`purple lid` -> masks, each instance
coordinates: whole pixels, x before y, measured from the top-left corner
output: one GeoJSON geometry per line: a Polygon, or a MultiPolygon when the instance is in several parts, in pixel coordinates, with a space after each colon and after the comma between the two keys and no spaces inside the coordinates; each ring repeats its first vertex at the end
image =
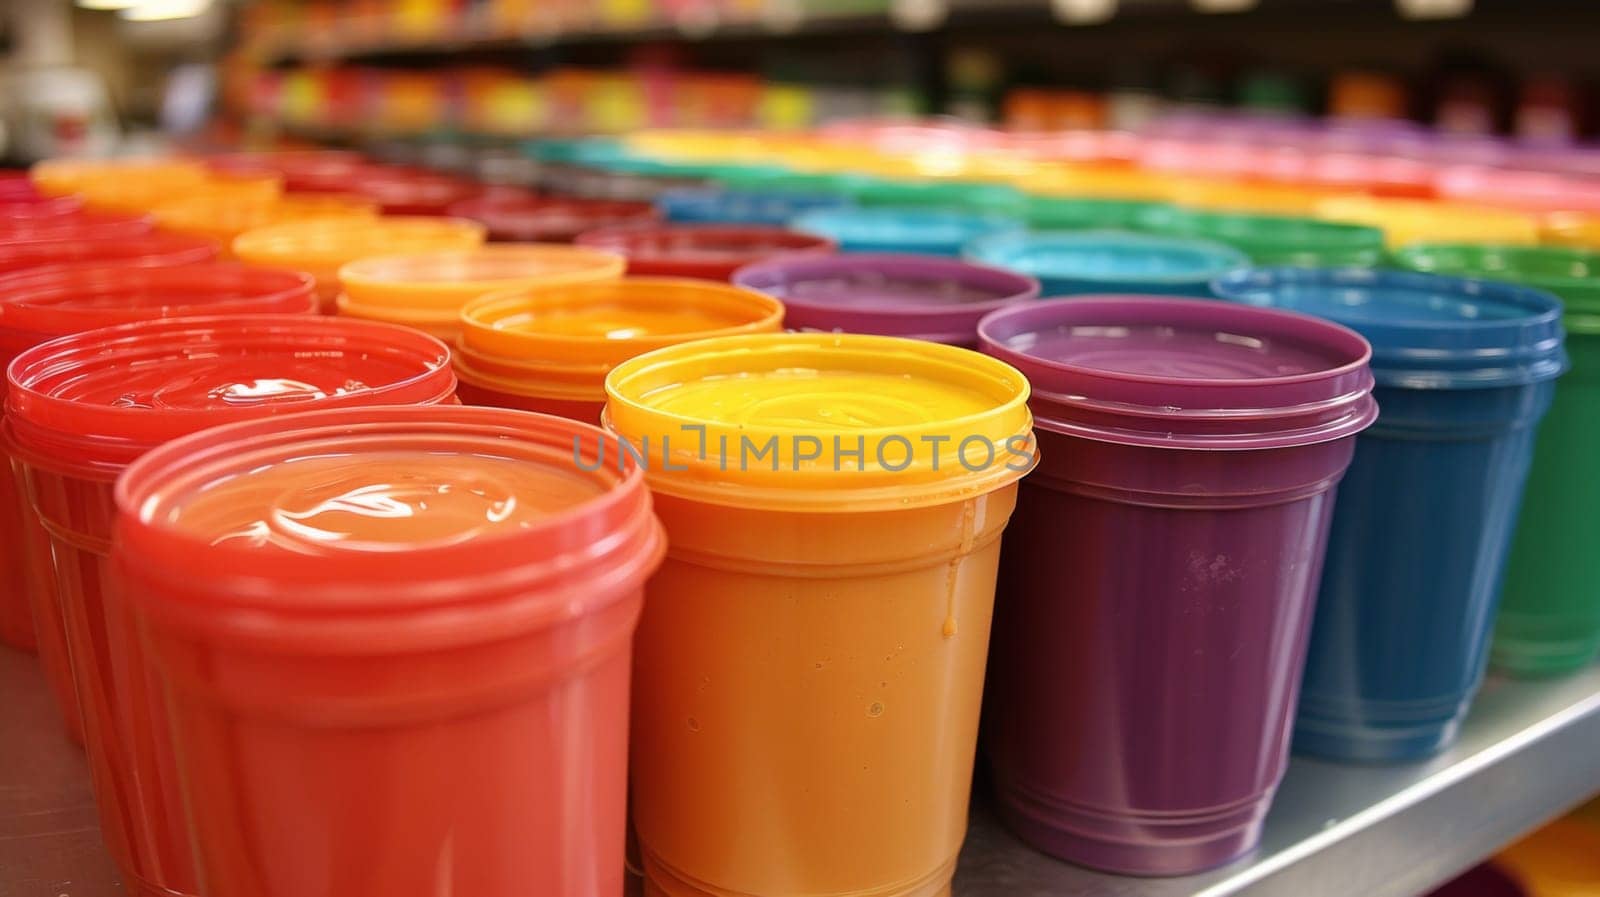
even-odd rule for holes
{"type": "Polygon", "coordinates": [[[954,345],[976,346],[978,322],[987,314],[1011,303],[1038,298],[1041,286],[1036,278],[994,267],[945,258],[910,254],[858,254],[781,259],[748,265],[735,272],[732,283],[766,293],[784,302],[787,329],[858,333],[914,338],[954,345]]]}
{"type": "Polygon", "coordinates": [[[1369,345],[1359,334],[1340,325],[1302,314],[1220,303],[1213,300],[1101,295],[1031,303],[995,311],[979,324],[981,350],[1020,369],[1033,385],[1031,405],[1038,429],[1128,445],[1215,450],[1275,448],[1313,444],[1352,436],[1376,420],[1369,345]]]}

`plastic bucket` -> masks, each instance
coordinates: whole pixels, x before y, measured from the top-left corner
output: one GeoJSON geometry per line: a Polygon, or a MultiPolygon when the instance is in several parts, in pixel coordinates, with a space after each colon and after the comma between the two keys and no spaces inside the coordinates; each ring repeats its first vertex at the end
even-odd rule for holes
{"type": "Polygon", "coordinates": [[[1314,314],[1354,328],[1372,342],[1379,420],[1358,438],[1354,459],[1340,486],[1301,693],[1295,737],[1296,750],[1338,760],[1404,762],[1430,755],[1451,743],[1483,678],[1504,573],[1538,424],[1556,392],[1555,378],[1565,370],[1560,301],[1548,293],[1507,284],[1401,272],[1265,269],[1235,273],[1217,283],[1218,295],[1235,301],[1314,314]]]}
{"type": "Polygon", "coordinates": [[[1041,465],[1024,483],[1001,563],[985,718],[986,742],[1002,820],[1024,841],[1054,856],[1108,872],[1181,876],[1223,864],[1253,849],[1287,759],[1295,699],[1338,480],[1351,459],[1356,435],[1376,418],[1367,342],[1350,330],[1305,316],[1211,301],[1133,296],[1085,297],[1015,306],[989,315],[978,330],[985,350],[1019,367],[1033,385],[1041,465]]]}

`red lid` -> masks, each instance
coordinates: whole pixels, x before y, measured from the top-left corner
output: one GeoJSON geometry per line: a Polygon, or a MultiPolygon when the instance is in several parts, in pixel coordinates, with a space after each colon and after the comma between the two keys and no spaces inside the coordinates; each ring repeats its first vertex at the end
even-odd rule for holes
{"type": "Polygon", "coordinates": [[[286,151],[245,152],[215,155],[205,159],[206,165],[216,171],[237,174],[275,172],[283,177],[285,191],[324,192],[346,192],[351,179],[366,163],[360,153],[334,150],[284,150],[286,151]]]}
{"type": "Polygon", "coordinates": [[[121,264],[49,266],[0,275],[0,329],[50,336],[139,321],[199,314],[250,313],[308,313],[314,311],[313,278],[300,272],[219,262],[167,267],[131,267],[121,264]]]}
{"type": "MultiPolygon", "coordinates": [[[[9,217],[0,212],[0,243],[52,240],[116,240],[148,234],[154,230],[154,219],[149,216],[127,216],[90,213],[43,217],[9,217]]],[[[61,197],[76,202],[75,197],[61,197]]]]}
{"type": "Polygon", "coordinates": [[[13,171],[0,172],[0,200],[6,201],[36,197],[40,195],[32,182],[27,171],[13,171]]]}
{"type": "Polygon", "coordinates": [[[797,253],[830,253],[836,250],[836,242],[826,237],[780,228],[682,225],[604,228],[580,234],[574,243],[621,253],[628,258],[628,274],[695,277],[726,281],[739,268],[756,262],[797,253]]]}
{"type": "Polygon", "coordinates": [[[652,203],[572,198],[540,198],[530,195],[519,197],[495,193],[453,204],[448,210],[450,215],[479,221],[487,228],[492,239],[533,242],[570,242],[580,234],[592,230],[614,226],[647,224],[661,217],[652,203]]]}
{"type": "Polygon", "coordinates": [[[476,183],[459,178],[422,169],[372,165],[359,168],[349,182],[348,189],[379,204],[384,213],[396,215],[444,215],[452,204],[471,198],[482,190],[476,183]]]}
{"type": "MultiPolygon", "coordinates": [[[[117,484],[117,561],[125,577],[150,587],[131,589],[131,597],[156,625],[180,628],[201,638],[266,647],[280,657],[285,651],[349,654],[458,647],[560,625],[584,625],[594,638],[624,638],[635,613],[593,615],[636,592],[664,557],[665,539],[638,464],[617,452],[617,438],[591,425],[547,415],[495,408],[449,406],[433,408],[352,408],[311,412],[211,429],[159,447],[131,466],[117,484]],[[219,540],[183,526],[183,515],[217,483],[255,485],[250,479],[282,476],[283,465],[419,451],[442,458],[436,470],[421,464],[410,483],[418,492],[461,484],[450,456],[489,457],[519,462],[523,480],[480,475],[484,500],[538,488],[535,477],[562,484],[527,496],[543,513],[510,526],[485,529],[482,515],[458,514],[428,540],[412,543],[316,538],[267,517],[239,538],[219,540]]],[[[427,507],[403,491],[392,500],[426,515],[427,507]]],[[[278,487],[277,502],[293,503],[301,497],[278,487]]],[[[336,482],[360,482],[355,472],[336,482]]]]}
{"type": "Polygon", "coordinates": [[[6,418],[13,449],[40,458],[42,463],[110,474],[159,443],[220,424],[318,408],[398,404],[437,404],[454,396],[455,382],[447,348],[439,341],[409,328],[362,320],[310,315],[231,315],[146,321],[66,336],[40,344],[20,354],[9,367],[6,418]]]}
{"type": "Polygon", "coordinates": [[[19,221],[26,222],[43,221],[82,213],[83,204],[80,198],[75,195],[47,196],[37,195],[9,194],[0,188],[0,222],[19,221]]]}
{"type": "Polygon", "coordinates": [[[149,233],[144,235],[113,238],[60,237],[19,242],[0,242],[0,274],[47,265],[94,263],[113,263],[136,266],[177,265],[210,261],[217,257],[219,246],[213,241],[193,236],[164,233],[149,233]]]}

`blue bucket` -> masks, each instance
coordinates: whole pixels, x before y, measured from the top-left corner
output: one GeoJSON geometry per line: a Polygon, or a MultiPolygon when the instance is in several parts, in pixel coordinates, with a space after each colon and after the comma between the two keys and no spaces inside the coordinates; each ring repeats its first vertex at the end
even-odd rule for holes
{"type": "Polygon", "coordinates": [[[706,223],[784,226],[800,215],[814,210],[848,208],[854,204],[848,198],[836,195],[792,192],[703,189],[671,190],[658,197],[656,205],[667,221],[683,223],[706,223]]]}
{"type": "Polygon", "coordinates": [[[1426,757],[1450,745],[1484,674],[1503,573],[1540,418],[1550,406],[1556,379],[1567,367],[1559,299],[1539,290],[1496,282],[1354,268],[1324,269],[1269,268],[1233,272],[1214,283],[1215,294],[1229,300],[1314,314],[1354,328],[1370,341],[1380,419],[1358,438],[1354,459],[1339,487],[1297,714],[1293,747],[1302,753],[1343,761],[1404,762],[1426,757]]]}
{"type": "Polygon", "coordinates": [[[963,253],[969,260],[1013,270],[1040,279],[1045,298],[1087,294],[1148,294],[1211,297],[1211,282],[1229,271],[1249,265],[1247,257],[1229,246],[1200,239],[1164,237],[1109,230],[1105,231],[1051,231],[997,235],[974,240],[963,253]]]}

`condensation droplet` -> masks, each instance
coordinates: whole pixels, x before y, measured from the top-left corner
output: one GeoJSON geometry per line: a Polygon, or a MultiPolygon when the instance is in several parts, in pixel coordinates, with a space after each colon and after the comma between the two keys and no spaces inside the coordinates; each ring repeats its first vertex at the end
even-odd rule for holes
{"type": "Polygon", "coordinates": [[[943,638],[953,638],[958,632],[957,620],[952,616],[946,618],[943,624],[942,631],[943,638]]]}
{"type": "Polygon", "coordinates": [[[693,717],[689,717],[687,720],[687,726],[690,732],[699,732],[701,728],[699,721],[693,717]]]}
{"type": "Polygon", "coordinates": [[[883,713],[885,708],[881,702],[873,702],[867,709],[867,715],[872,718],[879,718],[883,713]]]}

